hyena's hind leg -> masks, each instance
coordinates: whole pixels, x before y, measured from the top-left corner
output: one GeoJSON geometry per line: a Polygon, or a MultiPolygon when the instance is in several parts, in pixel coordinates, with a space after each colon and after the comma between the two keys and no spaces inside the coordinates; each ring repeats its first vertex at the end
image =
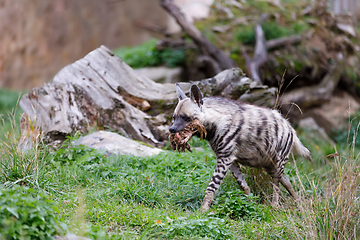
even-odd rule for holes
{"type": "Polygon", "coordinates": [[[271,168],[266,168],[266,170],[273,178],[273,194],[272,205],[274,206],[278,206],[279,200],[279,196],[280,188],[279,183],[281,182],[282,186],[283,185],[296,201],[299,199],[298,195],[297,195],[292,186],[288,178],[283,175],[284,168],[289,158],[285,158],[280,160],[271,168]]]}
{"type": "Polygon", "coordinates": [[[294,190],[288,178],[283,175],[282,175],[280,179],[281,184],[284,186],[294,199],[296,201],[298,201],[300,199],[296,192],[294,190]]]}
{"type": "Polygon", "coordinates": [[[246,181],[242,173],[238,163],[235,161],[231,164],[230,169],[233,175],[237,181],[241,188],[244,192],[245,194],[249,195],[250,193],[250,189],[246,182],[246,181]]]}

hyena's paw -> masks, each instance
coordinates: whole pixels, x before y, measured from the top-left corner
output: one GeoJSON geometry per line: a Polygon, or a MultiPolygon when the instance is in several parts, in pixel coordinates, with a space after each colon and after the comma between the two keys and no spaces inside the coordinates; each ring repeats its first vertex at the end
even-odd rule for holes
{"type": "Polygon", "coordinates": [[[210,191],[209,192],[205,192],[205,195],[202,205],[199,210],[200,212],[204,212],[209,210],[211,204],[214,198],[214,193],[210,191]]]}
{"type": "Polygon", "coordinates": [[[251,193],[250,189],[247,185],[246,187],[241,186],[242,189],[246,195],[250,195],[251,193]]]}

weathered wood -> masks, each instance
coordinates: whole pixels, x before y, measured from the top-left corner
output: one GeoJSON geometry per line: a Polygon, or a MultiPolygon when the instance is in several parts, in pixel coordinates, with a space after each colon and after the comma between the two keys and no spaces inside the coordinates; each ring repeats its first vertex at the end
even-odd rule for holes
{"type": "Polygon", "coordinates": [[[185,90],[184,92],[187,94],[189,93],[188,89],[190,89],[190,85],[195,83],[200,89],[205,96],[219,96],[232,99],[237,101],[251,103],[261,106],[272,106],[272,99],[277,93],[277,87],[269,88],[268,86],[262,85],[249,78],[245,75],[241,69],[237,68],[231,68],[233,69],[228,69],[221,72],[212,78],[206,79],[199,81],[195,81],[190,83],[184,83],[180,84],[181,88],[185,90]]]}
{"type": "Polygon", "coordinates": [[[281,47],[285,45],[294,44],[299,43],[303,38],[302,36],[298,35],[294,35],[292,36],[284,37],[270,40],[266,41],[266,46],[268,50],[275,48],[281,47]]]}
{"type": "Polygon", "coordinates": [[[23,96],[20,102],[20,106],[29,117],[34,120],[44,133],[54,138],[70,134],[75,130],[86,132],[91,127],[97,125],[101,127],[108,127],[128,137],[154,145],[159,144],[161,139],[167,136],[160,137],[157,129],[150,121],[151,117],[127,102],[121,95],[124,91],[128,96],[148,101],[152,104],[171,105],[177,102],[173,84],[159,84],[145,77],[137,76],[131,68],[105,47],[101,46],[76,62],[63,68],[54,78],[52,82],[40,88],[35,88],[23,96]]]}
{"type": "MultiPolygon", "coordinates": [[[[174,4],[172,0],[160,0],[161,5],[168,11],[170,15],[174,17],[177,22],[181,27],[186,34],[192,39],[199,48],[203,55],[207,56],[215,60],[219,66],[221,70],[223,70],[231,68],[236,67],[236,64],[220,50],[213,45],[196,27],[187,20],[178,7],[174,4]]],[[[214,71],[217,73],[219,72],[214,71]]]]}
{"type": "Polygon", "coordinates": [[[255,27],[255,38],[256,36],[255,50],[253,58],[249,57],[244,48],[242,51],[245,58],[246,67],[246,71],[249,76],[254,80],[260,84],[262,84],[262,81],[260,77],[259,70],[260,66],[266,62],[267,58],[267,46],[264,32],[261,26],[261,24],[266,17],[267,19],[267,14],[263,14],[260,18],[256,26],[255,27]]]}

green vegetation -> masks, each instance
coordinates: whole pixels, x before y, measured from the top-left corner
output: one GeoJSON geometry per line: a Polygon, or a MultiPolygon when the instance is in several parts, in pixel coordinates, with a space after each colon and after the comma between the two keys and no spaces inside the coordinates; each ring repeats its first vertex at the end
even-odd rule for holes
{"type": "MultiPolygon", "coordinates": [[[[280,25],[275,22],[265,22],[261,25],[265,35],[265,39],[269,40],[301,33],[309,28],[307,24],[303,23],[297,23],[299,22],[294,23],[289,27],[284,27],[280,25]]],[[[235,35],[236,39],[237,40],[245,44],[255,44],[256,38],[255,39],[255,34],[254,25],[247,25],[245,26],[237,27],[235,35]]]]}
{"type": "Polygon", "coordinates": [[[15,185],[15,187],[9,188],[0,188],[0,239],[49,239],[56,234],[61,234],[66,229],[66,225],[58,221],[55,215],[58,211],[51,200],[47,199],[43,194],[39,194],[33,189],[26,187],[22,187],[15,185]]]}
{"type": "Polygon", "coordinates": [[[285,173],[302,199],[298,207],[283,187],[281,193],[281,207],[274,209],[271,205],[271,178],[262,170],[244,167],[242,168],[252,192],[250,196],[245,196],[230,173],[226,176],[217,194],[210,211],[205,213],[198,212],[206,188],[214,170],[216,158],[206,143],[194,137],[190,143],[193,148],[201,148],[193,153],[180,153],[169,151],[156,156],[143,158],[131,156],[108,156],[101,152],[82,146],[70,146],[70,142],[76,137],[70,138],[62,148],[56,151],[48,149],[44,144],[39,143],[29,150],[24,152],[17,147],[19,136],[18,130],[14,129],[0,145],[0,209],[1,239],[25,239],[21,236],[37,236],[44,240],[48,235],[71,233],[96,239],[232,239],[240,238],[249,239],[337,239],[341,238],[352,239],[360,235],[360,208],[359,193],[360,174],[358,154],[358,148],[348,148],[347,144],[337,144],[336,149],[308,131],[299,131],[301,139],[313,154],[313,164],[298,157],[286,166],[285,173]],[[334,158],[325,157],[336,151],[341,155],[334,158]]]}
{"type": "Polygon", "coordinates": [[[138,46],[125,48],[121,48],[114,50],[114,53],[130,66],[133,68],[140,68],[144,67],[165,65],[168,67],[172,67],[183,66],[185,59],[185,49],[175,49],[169,48],[157,49],[156,45],[158,40],[152,39],[138,46]]]}
{"type": "Polygon", "coordinates": [[[333,129],[332,134],[331,134],[334,140],[340,145],[344,148],[354,147],[359,148],[360,146],[360,139],[358,136],[360,128],[360,112],[356,112],[356,114],[352,116],[351,117],[350,115],[349,122],[347,129],[342,128],[338,129],[333,129]]]}
{"type": "Polygon", "coordinates": [[[230,192],[225,192],[221,194],[218,198],[218,204],[215,209],[219,212],[216,214],[220,217],[224,217],[226,216],[230,218],[235,220],[248,219],[255,219],[259,221],[265,219],[268,210],[256,200],[260,199],[251,195],[248,196],[238,191],[228,191],[230,192]]]}
{"type": "Polygon", "coordinates": [[[21,94],[19,92],[6,89],[0,89],[0,132],[2,132],[5,134],[0,134],[0,140],[4,140],[7,133],[15,128],[15,126],[19,126],[19,120],[21,112],[17,107],[15,107],[20,99],[21,94]]]}

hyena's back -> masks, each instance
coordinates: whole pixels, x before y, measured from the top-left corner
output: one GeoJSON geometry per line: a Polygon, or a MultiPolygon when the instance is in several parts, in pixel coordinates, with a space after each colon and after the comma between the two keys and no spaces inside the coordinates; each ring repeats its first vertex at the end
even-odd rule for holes
{"type": "Polygon", "coordinates": [[[216,154],[220,156],[232,153],[237,157],[237,161],[244,165],[256,167],[261,167],[270,168],[280,163],[288,160],[288,157],[293,147],[295,152],[311,160],[310,153],[302,144],[298,138],[295,131],[288,121],[282,117],[278,111],[248,104],[235,102],[227,99],[219,98],[204,98],[204,111],[208,105],[210,108],[222,108],[221,112],[223,112],[221,119],[221,123],[217,124],[217,130],[209,141],[216,154]]]}

